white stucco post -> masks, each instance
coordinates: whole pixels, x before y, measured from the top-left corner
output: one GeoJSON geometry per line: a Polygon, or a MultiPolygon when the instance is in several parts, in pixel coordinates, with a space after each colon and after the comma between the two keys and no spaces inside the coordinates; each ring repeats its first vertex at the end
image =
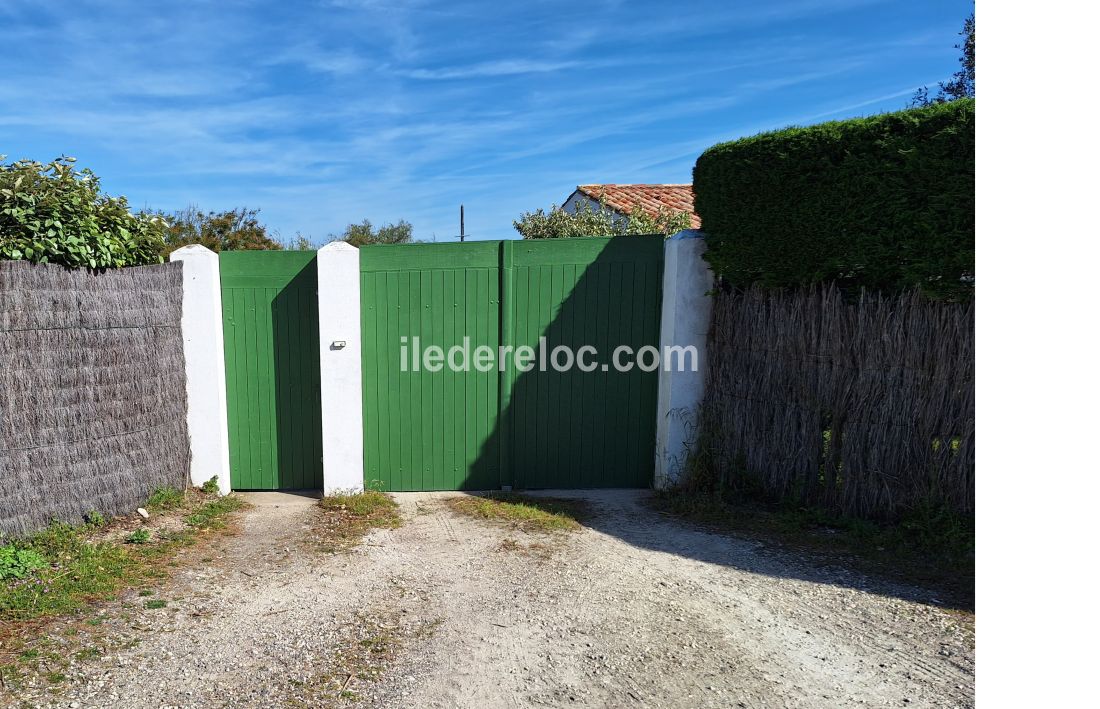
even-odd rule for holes
{"type": "Polygon", "coordinates": [[[360,272],[359,249],[341,241],[336,241],[320,249],[317,257],[321,390],[322,446],[325,496],[339,492],[361,492],[364,487],[363,454],[363,403],[361,367],[360,272]]]}
{"type": "MultiPolygon", "coordinates": [[[[663,366],[659,369],[656,454],[654,486],[659,489],[670,487],[679,481],[690,444],[694,441],[695,419],[704,391],[706,372],[706,346],[713,299],[708,293],[713,288],[714,278],[709,266],[702,258],[705,248],[703,234],[697,230],[686,230],[673,235],[665,243],[660,343],[663,366]],[[697,355],[696,372],[687,367],[682,371],[665,367],[670,347],[693,347],[697,355]]],[[[690,357],[685,355],[684,362],[690,363],[690,357]]],[[[675,356],[670,363],[677,364],[675,356]]]]}
{"type": "Polygon", "coordinates": [[[228,432],[227,403],[219,258],[216,253],[200,245],[189,245],[170,253],[170,261],[183,263],[183,290],[181,326],[184,348],[187,400],[187,422],[190,440],[191,458],[190,478],[193,485],[200,485],[213,477],[217,477],[220,493],[231,492],[228,432]]]}

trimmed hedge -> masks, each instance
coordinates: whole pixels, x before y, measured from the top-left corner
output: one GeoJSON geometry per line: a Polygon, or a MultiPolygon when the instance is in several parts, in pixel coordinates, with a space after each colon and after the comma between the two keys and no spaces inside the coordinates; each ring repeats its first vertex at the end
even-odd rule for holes
{"type": "Polygon", "coordinates": [[[694,170],[695,203],[708,244],[707,258],[714,270],[735,285],[760,284],[776,287],[798,287],[831,280],[849,292],[863,287],[889,293],[914,288],[935,299],[966,300],[972,297],[974,285],[975,167],[975,101],[960,100],[911,110],[771,132],[711,147],[699,157],[694,170]]]}

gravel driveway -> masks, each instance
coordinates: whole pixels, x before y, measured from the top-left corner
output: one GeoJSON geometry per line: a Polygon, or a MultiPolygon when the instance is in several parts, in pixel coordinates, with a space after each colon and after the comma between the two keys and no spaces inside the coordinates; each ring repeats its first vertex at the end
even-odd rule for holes
{"type": "Polygon", "coordinates": [[[32,704],[64,706],[335,706],[480,707],[565,706],[622,707],[973,706],[974,662],[971,636],[952,613],[937,608],[917,589],[880,584],[841,570],[821,570],[797,557],[756,542],[700,531],[649,510],[642,491],[577,492],[594,510],[583,532],[549,535],[529,534],[455,514],[441,501],[451,493],[397,494],[406,523],[400,529],[374,532],[350,552],[321,555],[302,544],[318,511],[311,499],[274,495],[255,497],[239,535],[222,542],[210,561],[179,573],[167,609],[105,612],[101,622],[118,642],[104,656],[85,660],[58,693],[27,697],[32,704]]]}

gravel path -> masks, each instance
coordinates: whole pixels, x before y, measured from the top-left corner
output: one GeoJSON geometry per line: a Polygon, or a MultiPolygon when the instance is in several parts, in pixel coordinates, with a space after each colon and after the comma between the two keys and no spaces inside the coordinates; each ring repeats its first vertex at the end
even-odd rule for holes
{"type": "Polygon", "coordinates": [[[626,707],[973,706],[974,659],[971,639],[952,614],[920,600],[929,600],[915,589],[878,584],[842,570],[821,570],[786,552],[771,551],[760,543],[703,532],[652,512],[642,504],[644,492],[600,491],[579,493],[595,510],[584,531],[549,536],[528,534],[456,515],[441,502],[448,493],[397,495],[406,524],[397,530],[374,532],[352,551],[333,555],[311,552],[301,544],[318,509],[307,499],[267,498],[245,513],[241,534],[224,542],[214,561],[179,573],[167,609],[105,614],[104,625],[119,642],[103,657],[86,660],[59,693],[28,696],[30,704],[64,706],[314,706],[489,707],[556,706],[626,707]]]}

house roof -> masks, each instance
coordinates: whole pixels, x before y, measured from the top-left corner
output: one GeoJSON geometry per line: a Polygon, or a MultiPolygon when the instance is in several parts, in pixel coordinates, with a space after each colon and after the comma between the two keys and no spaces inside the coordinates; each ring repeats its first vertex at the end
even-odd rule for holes
{"type": "Polygon", "coordinates": [[[668,211],[682,212],[686,211],[691,213],[691,228],[698,229],[702,223],[694,211],[694,196],[691,184],[588,184],[578,186],[576,190],[596,201],[602,199],[611,208],[617,212],[628,213],[638,204],[648,216],[656,217],[661,207],[668,211]]]}

